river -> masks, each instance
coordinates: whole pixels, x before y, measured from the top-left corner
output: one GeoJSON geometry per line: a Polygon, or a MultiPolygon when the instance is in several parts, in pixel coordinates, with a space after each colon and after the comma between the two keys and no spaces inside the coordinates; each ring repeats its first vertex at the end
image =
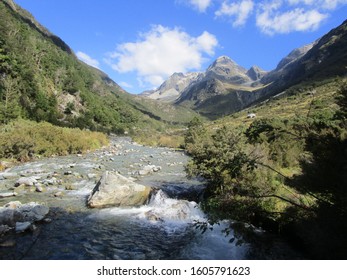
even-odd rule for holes
{"type": "Polygon", "coordinates": [[[13,200],[24,203],[32,201],[42,203],[50,207],[49,217],[51,222],[38,224],[35,231],[16,234],[0,239],[0,259],[31,259],[36,260],[121,259],[129,260],[156,259],[247,259],[251,258],[272,259],[290,259],[299,257],[282,241],[272,241],[261,248],[245,243],[236,246],[237,241],[229,242],[233,235],[233,231],[227,237],[222,231],[228,223],[222,222],[203,234],[195,226],[197,221],[206,222],[205,215],[197,203],[204,187],[202,182],[187,179],[184,170],[188,158],[183,152],[165,148],[146,147],[132,142],[130,138],[113,138],[110,147],[86,154],[47,158],[19,165],[0,173],[0,193],[11,191],[16,181],[22,177],[35,178],[36,186],[15,188],[17,197],[0,199],[0,207],[13,200]],[[86,199],[105,170],[116,171],[127,177],[135,177],[138,183],[160,189],[145,206],[134,208],[119,208],[91,209],[86,206],[86,199]],[[139,172],[149,165],[158,167],[154,173],[139,172]],[[147,212],[154,212],[160,219],[148,219],[147,212]],[[40,192],[36,190],[40,185],[40,192]]]}

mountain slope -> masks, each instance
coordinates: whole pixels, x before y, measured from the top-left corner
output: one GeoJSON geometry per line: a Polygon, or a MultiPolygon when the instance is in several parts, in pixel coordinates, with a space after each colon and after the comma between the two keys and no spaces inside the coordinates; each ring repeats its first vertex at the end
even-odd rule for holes
{"type": "Polygon", "coordinates": [[[181,73],[175,73],[167,79],[159,88],[155,90],[147,91],[141,93],[141,96],[156,100],[167,102],[174,102],[188,86],[199,79],[204,74],[200,73],[189,73],[185,74],[181,73]]]}
{"type": "Polygon", "coordinates": [[[80,61],[66,43],[37,22],[32,15],[17,5],[11,0],[1,0],[0,5],[0,124],[5,123],[19,117],[40,121],[47,121],[56,125],[85,128],[110,132],[138,131],[142,128],[159,129],[165,125],[161,120],[179,123],[189,121],[190,114],[195,115],[195,113],[185,109],[174,110],[168,105],[164,108],[143,102],[138,98],[126,92],[103,72],[80,61]],[[186,119],[180,117],[186,115],[186,119]],[[171,113],[167,114],[168,109],[171,113]]]}
{"type": "Polygon", "coordinates": [[[339,26],[335,28],[313,43],[300,49],[296,49],[280,62],[276,69],[263,77],[260,81],[265,84],[270,84],[267,88],[263,89],[259,94],[262,98],[275,95],[285,90],[291,86],[305,82],[311,82],[320,81],[340,76],[345,76],[347,73],[346,64],[347,66],[347,20],[339,26]]]}
{"type": "Polygon", "coordinates": [[[214,119],[224,115],[232,113],[241,109],[248,104],[256,100],[255,90],[260,88],[263,85],[258,81],[267,73],[256,66],[248,70],[242,67],[226,56],[221,56],[213,63],[209,67],[201,78],[188,86],[181,94],[176,103],[177,105],[186,106],[195,110],[201,114],[209,118],[214,119]]]}
{"type": "Polygon", "coordinates": [[[251,83],[252,79],[247,75],[247,70],[240,66],[235,62],[226,56],[221,56],[211,65],[207,68],[205,75],[206,80],[214,79],[218,80],[222,82],[231,83],[237,85],[241,85],[251,83]]]}

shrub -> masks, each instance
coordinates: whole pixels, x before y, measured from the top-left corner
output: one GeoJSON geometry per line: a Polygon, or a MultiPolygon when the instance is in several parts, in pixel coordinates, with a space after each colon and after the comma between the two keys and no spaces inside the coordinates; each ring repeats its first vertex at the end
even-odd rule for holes
{"type": "Polygon", "coordinates": [[[25,161],[39,155],[45,156],[58,155],[64,155],[72,153],[80,153],[99,148],[108,143],[107,137],[101,133],[84,130],[58,127],[46,122],[41,122],[39,123],[27,120],[20,119],[0,127],[0,158],[7,158],[16,159],[20,161],[25,161]]]}

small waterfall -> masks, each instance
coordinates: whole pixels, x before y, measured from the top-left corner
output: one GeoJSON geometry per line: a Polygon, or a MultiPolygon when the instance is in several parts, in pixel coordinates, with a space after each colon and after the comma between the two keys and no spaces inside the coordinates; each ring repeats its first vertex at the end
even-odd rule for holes
{"type": "Polygon", "coordinates": [[[204,219],[204,214],[199,208],[196,202],[184,200],[179,200],[171,198],[161,190],[160,190],[154,195],[153,195],[147,207],[151,210],[146,211],[144,214],[147,219],[152,221],[171,222],[180,222],[191,223],[195,221],[204,219]]]}
{"type": "Polygon", "coordinates": [[[176,253],[173,258],[184,259],[243,259],[247,253],[248,245],[237,246],[228,242],[232,237],[232,231],[228,237],[221,231],[228,226],[228,222],[222,222],[218,225],[211,226],[212,230],[208,230],[204,233],[194,227],[197,221],[202,222],[207,221],[206,216],[196,202],[171,198],[162,190],[158,190],[151,198],[147,205],[136,208],[112,208],[100,210],[97,213],[93,214],[93,218],[116,219],[126,219],[131,220],[139,225],[140,223],[141,232],[154,240],[154,238],[160,243],[164,244],[168,242],[181,247],[180,251],[176,253]],[[164,236],[168,240],[162,240],[164,236]]]}
{"type": "Polygon", "coordinates": [[[205,216],[196,202],[192,201],[173,199],[175,198],[169,198],[167,194],[162,190],[158,190],[151,198],[147,205],[144,205],[140,207],[128,208],[118,208],[118,207],[103,209],[96,213],[92,214],[94,216],[107,216],[111,215],[132,217],[139,220],[143,220],[143,222],[156,223],[173,223],[185,225],[194,223],[196,221],[205,221],[205,216]]]}

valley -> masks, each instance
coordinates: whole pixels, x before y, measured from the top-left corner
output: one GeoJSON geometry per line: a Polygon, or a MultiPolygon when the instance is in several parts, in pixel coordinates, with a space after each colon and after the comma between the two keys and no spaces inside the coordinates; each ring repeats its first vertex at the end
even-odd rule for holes
{"type": "Polygon", "coordinates": [[[256,65],[246,69],[226,55],[219,56],[203,71],[183,73],[175,72],[157,88],[135,95],[129,93],[102,71],[80,60],[70,46],[43,26],[29,13],[11,0],[0,0],[0,259],[345,259],[347,250],[346,233],[346,164],[347,20],[311,43],[294,49],[278,63],[275,69],[266,72],[256,65]],[[154,190],[145,204],[135,207],[109,207],[102,209],[90,209],[86,202],[97,182],[107,172],[115,172],[154,190]],[[43,204],[44,216],[36,214],[28,221],[22,218],[21,207],[36,207],[32,202],[43,204]]]}

